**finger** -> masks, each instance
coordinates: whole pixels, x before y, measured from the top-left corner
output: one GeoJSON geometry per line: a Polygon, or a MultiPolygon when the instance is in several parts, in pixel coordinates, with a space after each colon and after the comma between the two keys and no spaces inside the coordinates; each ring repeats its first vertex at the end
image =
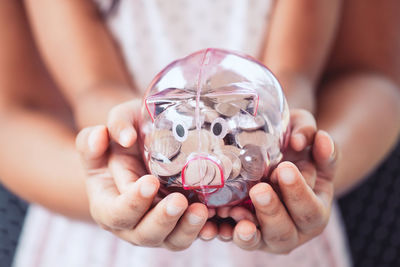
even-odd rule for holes
{"type": "Polygon", "coordinates": [[[260,248],[262,243],[260,231],[259,231],[254,223],[250,221],[246,220],[242,220],[235,226],[233,236],[233,242],[241,248],[247,250],[254,250],[260,248]]]}
{"type": "Polygon", "coordinates": [[[209,221],[208,220],[201,230],[199,234],[199,236],[201,239],[205,241],[209,241],[213,239],[217,236],[218,232],[218,228],[215,222],[209,221]]]}
{"type": "Polygon", "coordinates": [[[175,227],[185,210],[187,209],[188,205],[187,199],[181,193],[171,193],[146,214],[133,230],[128,230],[117,232],[116,234],[125,240],[137,245],[151,247],[157,247],[161,246],[167,237],[175,227]]]}
{"type": "Polygon", "coordinates": [[[221,218],[227,218],[229,215],[229,213],[232,208],[233,207],[221,207],[217,209],[217,215],[221,218]]]}
{"type": "Polygon", "coordinates": [[[268,251],[276,253],[284,253],[294,248],[298,243],[298,235],[296,226],[278,196],[270,185],[266,183],[259,183],[252,188],[249,193],[255,208],[257,217],[260,224],[261,232],[264,243],[267,245],[268,251]]]}
{"type": "Polygon", "coordinates": [[[197,237],[204,224],[206,223],[208,215],[207,211],[207,207],[203,204],[199,203],[195,203],[190,205],[180,220],[177,225],[165,241],[165,245],[168,249],[175,250],[182,250],[188,248],[193,242],[197,237]]]}
{"type": "Polygon", "coordinates": [[[304,178],[308,186],[312,189],[314,188],[316,179],[317,177],[317,172],[316,168],[314,164],[307,160],[303,161],[300,161],[295,163],[301,174],[304,178]]]}
{"type": "Polygon", "coordinates": [[[237,222],[241,221],[242,220],[247,220],[252,222],[257,225],[258,225],[258,223],[254,214],[247,209],[243,207],[242,207],[237,206],[230,209],[229,214],[230,217],[237,222]]]}
{"type": "Polygon", "coordinates": [[[226,242],[232,240],[233,234],[233,226],[227,223],[221,223],[219,226],[219,239],[222,241],[226,242]]]}
{"type": "Polygon", "coordinates": [[[306,183],[300,172],[294,164],[289,162],[283,162],[277,166],[278,178],[278,182],[283,200],[290,214],[290,215],[300,231],[305,234],[312,234],[321,231],[327,223],[329,216],[329,210],[321,200],[306,183]]]}
{"type": "Polygon", "coordinates": [[[329,211],[328,213],[330,214],[334,193],[334,187],[332,182],[328,180],[319,178],[316,181],[315,188],[314,186],[314,191],[316,195],[321,201],[324,205],[329,211]]]}
{"type": "Polygon", "coordinates": [[[316,122],[313,115],[309,112],[305,110],[301,109],[295,109],[291,111],[291,115],[290,117],[292,126],[292,130],[290,140],[290,144],[292,148],[296,151],[300,151],[313,143],[313,139],[317,128],[316,126],[316,122]]]}
{"type": "Polygon", "coordinates": [[[214,208],[208,208],[208,218],[211,218],[215,216],[216,214],[216,209],[214,208]]]}
{"type": "Polygon", "coordinates": [[[109,230],[114,229],[130,229],[134,227],[148,210],[159,187],[159,182],[157,178],[151,175],[142,176],[137,182],[131,184],[127,191],[120,195],[110,174],[103,174],[101,175],[94,175],[86,180],[88,195],[90,203],[91,213],[96,222],[97,222],[105,228],[109,230]]]}
{"type": "Polygon", "coordinates": [[[76,138],[76,147],[82,158],[83,159],[85,168],[89,170],[104,167],[105,163],[105,153],[107,149],[109,144],[107,128],[105,126],[99,125],[100,126],[89,127],[85,128],[79,132],[76,138]]]}
{"type": "Polygon", "coordinates": [[[114,180],[119,191],[119,192],[124,193],[129,188],[130,184],[136,181],[140,177],[146,174],[146,173],[143,167],[143,163],[135,157],[130,155],[112,152],[110,156],[108,166],[114,180]]]}
{"type": "MultiPolygon", "coordinates": [[[[295,161],[287,160],[293,162],[294,162],[297,167],[301,173],[307,184],[312,189],[314,188],[316,179],[317,179],[317,172],[315,164],[314,164],[308,160],[299,160],[295,161]]],[[[277,169],[274,169],[270,176],[270,180],[272,185],[276,185],[278,182],[278,174],[277,169]]]]}
{"type": "Polygon", "coordinates": [[[122,146],[128,148],[132,146],[136,141],[137,137],[137,133],[134,127],[136,123],[136,118],[138,118],[138,111],[140,108],[140,103],[136,100],[128,102],[118,105],[111,110],[109,114],[107,126],[111,135],[112,139],[122,146]]]}
{"type": "Polygon", "coordinates": [[[312,151],[314,160],[317,166],[317,169],[322,173],[324,177],[330,180],[333,178],[336,164],[339,156],[337,152],[338,150],[333,140],[327,132],[321,130],[316,133],[315,140],[312,151]]]}

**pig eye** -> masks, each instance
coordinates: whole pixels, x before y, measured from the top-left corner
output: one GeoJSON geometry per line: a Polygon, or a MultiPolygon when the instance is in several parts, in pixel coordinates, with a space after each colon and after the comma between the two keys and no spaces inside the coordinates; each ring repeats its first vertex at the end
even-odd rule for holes
{"type": "Polygon", "coordinates": [[[177,122],[173,124],[173,134],[176,140],[180,142],[182,142],[186,140],[188,135],[188,130],[185,124],[181,122],[177,122]]]}
{"type": "Polygon", "coordinates": [[[211,125],[211,131],[213,135],[219,138],[224,138],[228,131],[228,127],[227,123],[224,119],[219,117],[214,120],[211,125]]]}

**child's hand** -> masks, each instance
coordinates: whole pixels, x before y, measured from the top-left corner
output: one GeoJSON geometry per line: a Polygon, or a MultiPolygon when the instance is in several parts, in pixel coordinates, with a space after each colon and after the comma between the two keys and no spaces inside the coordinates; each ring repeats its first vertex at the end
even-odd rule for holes
{"type": "Polygon", "coordinates": [[[271,175],[271,183],[259,183],[250,190],[250,197],[255,207],[256,217],[247,210],[239,207],[218,210],[218,214],[222,217],[231,217],[238,222],[234,229],[226,225],[220,226],[219,235],[225,240],[232,238],[239,247],[249,250],[259,249],[274,253],[287,253],[307,241],[320,234],[328,223],[333,195],[333,186],[332,179],[334,174],[337,156],[337,151],[331,138],[325,131],[316,131],[316,124],[312,115],[304,110],[291,110],[292,133],[290,139],[288,151],[285,156],[285,160],[291,160],[280,163],[271,175]]]}
{"type": "Polygon", "coordinates": [[[180,250],[189,247],[196,238],[206,222],[208,213],[206,208],[203,204],[197,203],[188,206],[188,202],[182,194],[174,193],[161,200],[156,198],[157,192],[160,185],[158,179],[151,175],[145,175],[145,169],[138,150],[133,147],[136,141],[137,134],[133,126],[138,115],[140,103],[133,101],[116,106],[110,113],[107,127],[99,126],[85,128],[78,135],[76,141],[77,148],[81,154],[87,171],[87,178],[86,183],[92,217],[99,225],[125,240],[135,245],[155,247],[162,246],[175,250],[180,250]]]}

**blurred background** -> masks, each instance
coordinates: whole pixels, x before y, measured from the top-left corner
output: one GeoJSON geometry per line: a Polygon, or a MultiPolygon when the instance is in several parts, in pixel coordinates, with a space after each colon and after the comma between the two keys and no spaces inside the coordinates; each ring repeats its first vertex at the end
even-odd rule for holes
{"type": "MultiPolygon", "coordinates": [[[[400,146],[399,142],[382,163],[359,185],[339,199],[339,203],[349,242],[349,247],[355,267],[390,266],[400,266],[400,146]]],[[[0,267],[11,266],[23,225],[27,209],[29,204],[10,192],[0,182],[0,267]]],[[[112,1],[110,11],[114,10],[116,1],[112,1]]],[[[379,16],[385,17],[384,13],[379,16]]]]}

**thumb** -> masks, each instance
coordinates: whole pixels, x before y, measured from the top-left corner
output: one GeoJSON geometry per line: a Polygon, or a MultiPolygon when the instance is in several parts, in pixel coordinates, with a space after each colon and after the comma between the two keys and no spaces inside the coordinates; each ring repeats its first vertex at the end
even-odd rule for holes
{"type": "Polygon", "coordinates": [[[136,99],[131,101],[123,103],[114,107],[109,114],[107,125],[111,138],[117,143],[123,147],[128,148],[134,145],[137,138],[137,134],[136,130],[134,126],[137,124],[140,114],[141,101],[138,100],[140,99],[136,99]]]}
{"type": "Polygon", "coordinates": [[[91,127],[85,128],[79,132],[76,138],[76,147],[82,158],[86,169],[91,170],[101,168],[106,166],[106,152],[109,145],[109,141],[107,128],[102,125],[91,127]]]}

